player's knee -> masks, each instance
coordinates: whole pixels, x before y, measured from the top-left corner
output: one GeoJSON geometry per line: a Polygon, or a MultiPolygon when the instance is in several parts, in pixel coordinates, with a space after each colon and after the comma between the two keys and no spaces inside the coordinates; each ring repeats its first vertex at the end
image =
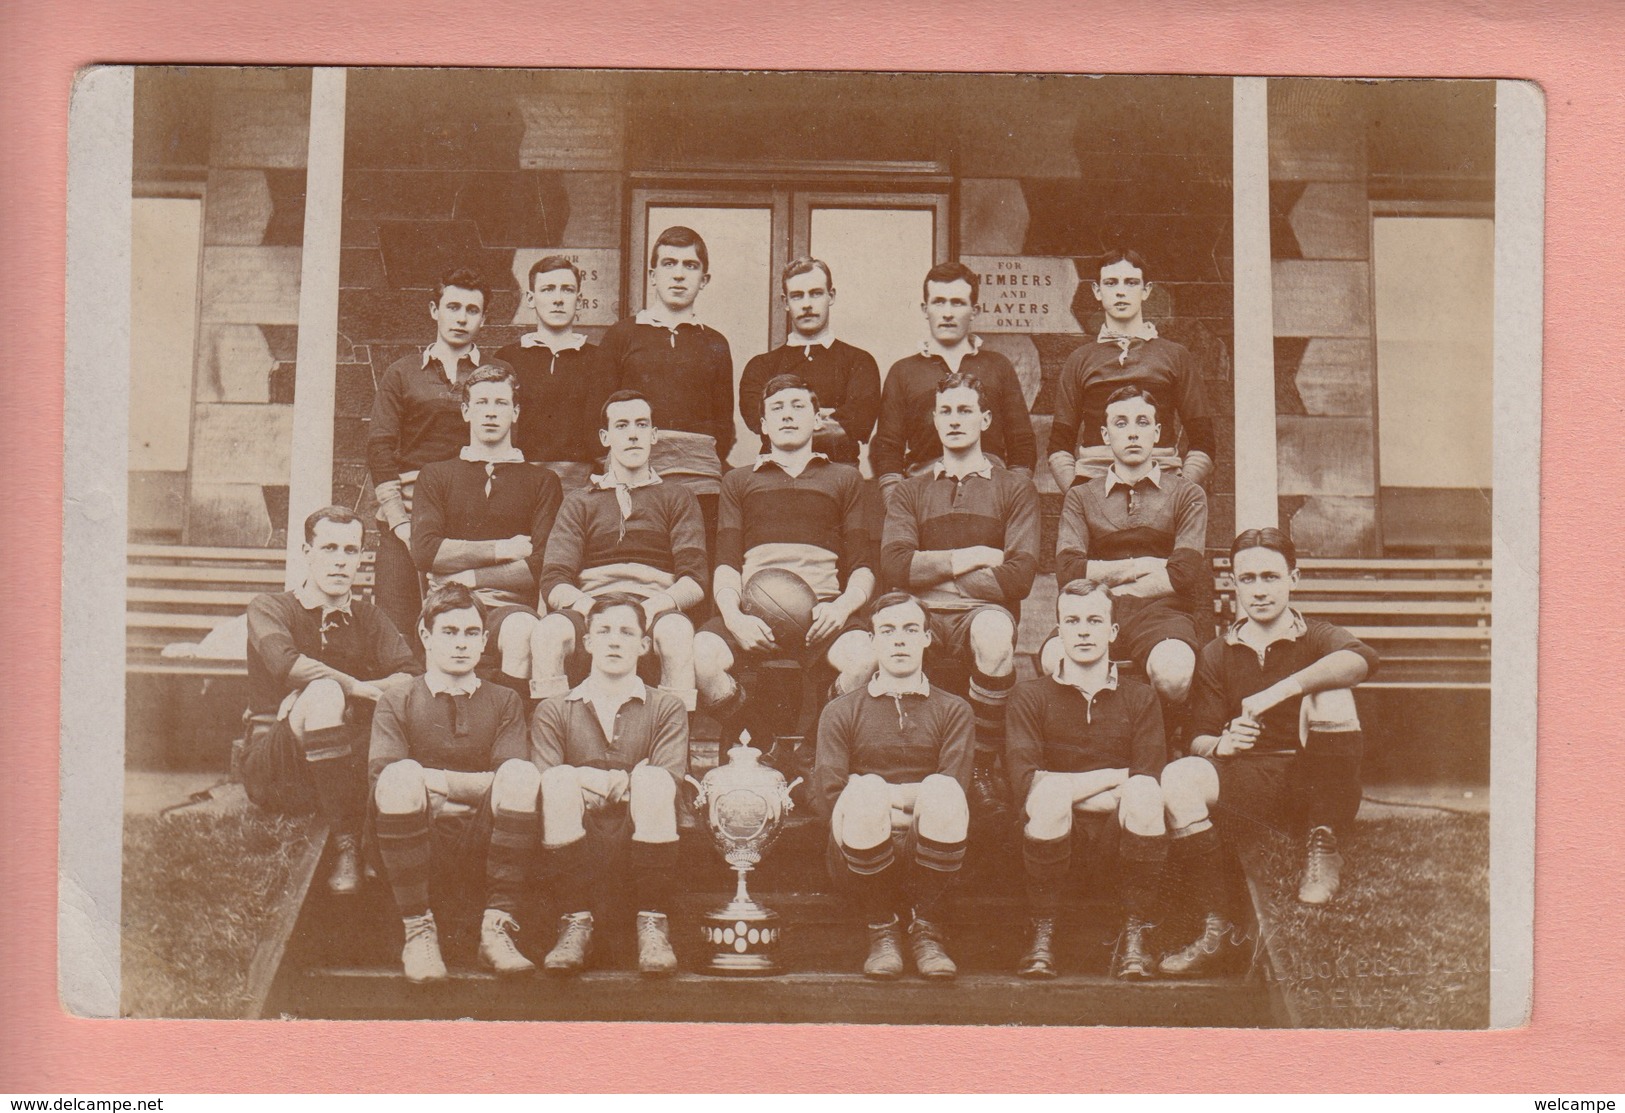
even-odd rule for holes
{"type": "Polygon", "coordinates": [[[870,672],[876,663],[870,635],[858,630],[849,630],[839,636],[829,650],[828,657],[830,665],[843,675],[870,672]]]}
{"type": "Polygon", "coordinates": [[[1060,638],[1052,636],[1043,643],[1040,652],[1040,666],[1042,675],[1049,676],[1055,674],[1059,668],[1063,652],[1060,638]]]}
{"type": "Polygon", "coordinates": [[[726,673],[734,663],[733,655],[722,638],[708,631],[703,631],[696,634],[694,640],[694,657],[696,670],[701,676],[713,677],[726,673]]]}
{"type": "Polygon", "coordinates": [[[1170,821],[1180,827],[1206,816],[1208,802],[1217,797],[1218,783],[1217,772],[1211,763],[1204,758],[1192,756],[1179,759],[1165,766],[1160,780],[1164,807],[1170,821]]]}
{"type": "Polygon", "coordinates": [[[1353,690],[1348,688],[1322,691],[1306,695],[1303,702],[1309,729],[1346,731],[1360,729],[1359,717],[1353,690]]]}
{"type": "Polygon", "coordinates": [[[970,630],[970,643],[976,666],[980,671],[993,675],[1001,675],[1009,671],[1014,660],[1015,626],[1010,616],[1003,611],[987,609],[980,612],[972,619],[970,630]]]}
{"type": "Polygon", "coordinates": [[[932,774],[921,783],[914,809],[917,823],[922,834],[937,841],[952,842],[963,840],[968,832],[969,810],[964,791],[956,780],[944,774],[932,774]]]}
{"type": "Polygon", "coordinates": [[[384,768],[379,775],[374,790],[374,801],[379,812],[384,814],[405,815],[420,811],[426,806],[427,796],[423,767],[417,761],[406,759],[394,762],[384,768]]]}
{"type": "Polygon", "coordinates": [[[1119,823],[1125,830],[1142,835],[1159,835],[1165,831],[1164,801],[1161,787],[1155,778],[1145,775],[1131,776],[1122,788],[1119,796],[1118,817],[1119,823]]]}
{"type": "Polygon", "coordinates": [[[1060,837],[1070,831],[1073,800],[1071,790],[1064,780],[1054,777],[1038,777],[1029,791],[1025,805],[1027,820],[1026,832],[1036,838],[1051,839],[1060,837]]]}
{"type": "Polygon", "coordinates": [[[498,646],[505,660],[516,657],[528,659],[532,637],[539,625],[539,621],[536,616],[522,612],[509,613],[498,631],[498,646]]]}
{"type": "Polygon", "coordinates": [[[330,726],[342,722],[346,705],[346,698],[343,688],[336,680],[324,677],[312,681],[306,685],[295,703],[298,719],[318,726],[330,726]]]}
{"type": "Polygon", "coordinates": [[[662,660],[675,657],[682,657],[692,654],[696,635],[691,621],[682,613],[670,612],[659,617],[653,625],[651,635],[654,650],[662,660]]]}
{"type": "Polygon", "coordinates": [[[561,657],[574,650],[575,630],[571,622],[561,614],[555,612],[542,617],[535,625],[531,638],[532,651],[539,656],[557,655],[561,657]]]}
{"type": "Polygon", "coordinates": [[[507,811],[531,811],[536,808],[541,784],[541,775],[532,762],[518,758],[505,761],[498,769],[493,780],[492,795],[492,806],[507,811]]]}
{"type": "Polygon", "coordinates": [[[1148,656],[1146,666],[1147,676],[1158,693],[1166,702],[1181,703],[1187,698],[1194,674],[1196,659],[1194,650],[1187,643],[1169,638],[1155,646],[1148,656]]]}
{"type": "Polygon", "coordinates": [[[841,794],[839,802],[849,823],[871,822],[878,816],[885,816],[889,825],[891,802],[890,785],[877,775],[869,774],[851,780],[841,794]]]}
{"type": "Polygon", "coordinates": [[[670,805],[676,798],[676,784],[669,771],[662,766],[644,764],[636,767],[631,771],[629,793],[635,807],[639,801],[646,801],[654,806],[670,805]]]}
{"type": "Polygon", "coordinates": [[[542,771],[539,778],[541,798],[544,810],[550,814],[559,811],[579,811],[581,791],[576,769],[572,766],[560,765],[542,771]]]}

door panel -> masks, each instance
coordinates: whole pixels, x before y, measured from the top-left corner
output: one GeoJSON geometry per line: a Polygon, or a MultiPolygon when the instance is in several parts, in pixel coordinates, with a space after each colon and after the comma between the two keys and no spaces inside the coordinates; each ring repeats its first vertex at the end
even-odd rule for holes
{"type": "Polygon", "coordinates": [[[830,263],[838,296],[832,315],[837,336],[869,352],[877,358],[883,379],[891,364],[917,349],[926,332],[920,308],[922,279],[935,261],[935,214],[929,209],[814,207],[809,211],[809,254],[830,263]]]}

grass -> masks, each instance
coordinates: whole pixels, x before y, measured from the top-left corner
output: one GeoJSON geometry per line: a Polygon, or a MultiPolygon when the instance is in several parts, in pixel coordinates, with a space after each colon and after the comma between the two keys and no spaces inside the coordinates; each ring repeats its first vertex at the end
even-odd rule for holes
{"type": "Polygon", "coordinates": [[[308,819],[289,819],[246,808],[222,812],[181,812],[162,817],[126,817],[124,829],[122,971],[122,1013],[134,1017],[238,1018],[253,1003],[248,985],[249,968],[257,948],[289,884],[293,865],[307,846],[308,819]]]}
{"type": "Polygon", "coordinates": [[[1489,1016],[1489,957],[1488,816],[1423,813],[1358,822],[1341,846],[1345,861],[1340,892],[1332,905],[1316,908],[1296,902],[1302,846],[1275,838],[1261,845],[1259,859],[1273,922],[1269,926],[1285,990],[1303,1026],[1354,1028],[1484,1028],[1489,1016]]]}

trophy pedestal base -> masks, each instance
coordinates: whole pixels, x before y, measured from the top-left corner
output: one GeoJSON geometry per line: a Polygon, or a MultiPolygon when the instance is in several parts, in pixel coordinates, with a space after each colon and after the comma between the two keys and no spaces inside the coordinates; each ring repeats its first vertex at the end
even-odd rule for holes
{"type": "Polygon", "coordinates": [[[700,926],[701,935],[712,955],[703,973],[730,976],[760,976],[778,973],[781,969],[778,957],[783,929],[779,915],[750,900],[736,899],[704,916],[700,926]]]}

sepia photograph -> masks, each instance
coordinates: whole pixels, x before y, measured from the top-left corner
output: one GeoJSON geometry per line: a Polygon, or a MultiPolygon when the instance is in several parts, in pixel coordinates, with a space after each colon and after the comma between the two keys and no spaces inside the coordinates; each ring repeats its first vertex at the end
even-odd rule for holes
{"type": "MultiPolygon", "coordinates": [[[[1533,874],[1492,869],[1492,788],[1533,809],[1533,734],[1492,730],[1492,713],[1533,707],[1533,667],[1515,683],[1490,662],[1503,527],[1497,463],[1538,458],[1538,365],[1516,445],[1501,442],[1497,293],[1509,232],[1540,242],[1541,210],[1508,210],[1498,180],[1498,138],[1514,82],[1130,75],[139,66],[128,72],[127,167],[128,414],[123,553],[122,736],[66,737],[64,758],[123,768],[117,928],[116,1015],[134,1018],[734,1022],[820,1024],[1483,1029],[1528,1015],[1528,970],[1492,1005],[1492,944],[1527,954],[1533,874]]],[[[1512,529],[1533,545],[1534,509],[1512,529]]]]}

